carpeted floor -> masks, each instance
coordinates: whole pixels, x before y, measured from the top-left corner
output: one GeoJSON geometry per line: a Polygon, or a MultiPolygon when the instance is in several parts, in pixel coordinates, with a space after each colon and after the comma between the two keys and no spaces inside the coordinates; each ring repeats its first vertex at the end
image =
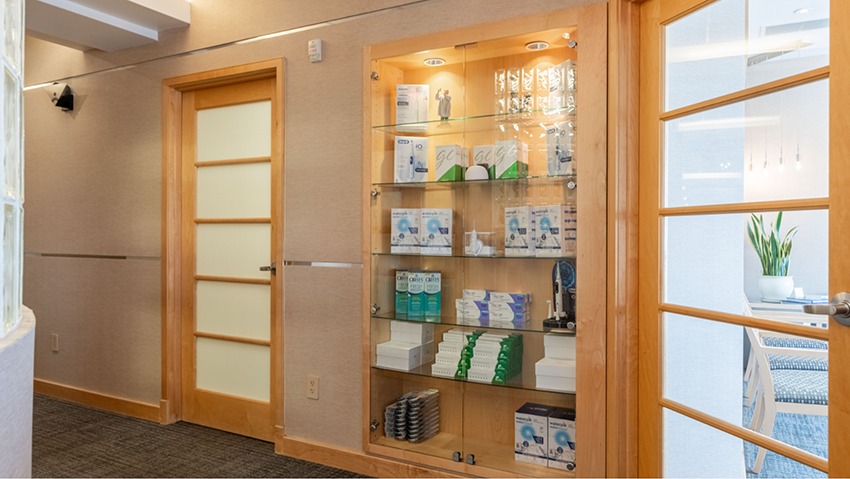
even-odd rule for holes
{"type": "Polygon", "coordinates": [[[33,436],[33,477],[272,477],[277,478],[300,477],[365,477],[350,472],[275,454],[273,444],[184,422],[166,426],[147,421],[106,412],[36,394],[34,401],[33,436]]]}
{"type": "MultiPolygon", "coordinates": [[[[828,417],[795,414],[777,413],[771,437],[782,442],[789,444],[825,458],[828,458],[828,417]]],[[[748,479],[777,478],[827,478],[826,474],[783,456],[767,451],[764,462],[759,474],[753,474],[749,472],[755,463],[758,449],[757,445],[744,441],[745,460],[748,479]]],[[[753,414],[754,407],[743,407],[743,426],[749,427],[753,414]]]]}

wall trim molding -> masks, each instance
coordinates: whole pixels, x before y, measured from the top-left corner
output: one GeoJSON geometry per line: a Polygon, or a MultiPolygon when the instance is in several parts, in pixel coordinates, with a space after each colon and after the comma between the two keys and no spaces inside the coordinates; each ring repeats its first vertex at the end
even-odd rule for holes
{"type": "Polygon", "coordinates": [[[353,472],[374,477],[407,477],[426,478],[449,477],[466,477],[441,470],[428,468],[413,464],[351,450],[303,439],[285,436],[279,436],[275,443],[275,453],[353,472]]]}
{"type": "Polygon", "coordinates": [[[156,422],[160,422],[160,407],[155,405],[74,387],[39,379],[34,379],[34,392],[40,394],[107,411],[156,422]]]}

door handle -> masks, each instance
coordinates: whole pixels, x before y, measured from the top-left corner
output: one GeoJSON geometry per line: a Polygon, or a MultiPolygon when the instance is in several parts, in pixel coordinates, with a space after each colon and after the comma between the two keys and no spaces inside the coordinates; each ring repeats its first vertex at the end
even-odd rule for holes
{"type": "Polygon", "coordinates": [[[272,262],[270,266],[262,266],[258,269],[263,272],[271,272],[272,275],[276,275],[276,262],[272,262]]]}
{"type": "Polygon", "coordinates": [[[837,322],[845,326],[850,326],[850,294],[846,293],[839,293],[833,297],[829,305],[803,305],[803,311],[809,314],[830,315],[837,322]]]}

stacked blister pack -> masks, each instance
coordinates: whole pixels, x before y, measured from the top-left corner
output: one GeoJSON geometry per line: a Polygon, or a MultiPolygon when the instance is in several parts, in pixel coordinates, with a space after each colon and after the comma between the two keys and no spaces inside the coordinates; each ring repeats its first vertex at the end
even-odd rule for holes
{"type": "Polygon", "coordinates": [[[434,436],[439,432],[439,392],[436,388],[423,391],[412,391],[400,397],[386,408],[385,413],[384,429],[386,437],[399,440],[406,440],[412,443],[418,443],[434,436]]]}
{"type": "Polygon", "coordinates": [[[435,363],[432,367],[432,375],[496,384],[504,384],[522,372],[523,335],[515,334],[495,334],[478,331],[465,332],[454,329],[443,333],[443,341],[439,345],[435,363]]]}

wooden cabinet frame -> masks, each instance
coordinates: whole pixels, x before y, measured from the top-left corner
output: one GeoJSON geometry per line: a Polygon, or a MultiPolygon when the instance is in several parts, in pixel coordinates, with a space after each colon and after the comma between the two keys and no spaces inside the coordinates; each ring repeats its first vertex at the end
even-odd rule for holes
{"type": "MultiPolygon", "coordinates": [[[[577,409],[579,420],[577,472],[581,477],[634,476],[637,472],[637,238],[638,61],[639,5],[628,0],[614,0],[595,4],[371,46],[364,49],[363,73],[366,80],[373,70],[372,60],[577,24],[580,34],[580,47],[585,55],[602,58],[596,70],[579,67],[579,101],[582,113],[579,149],[582,159],[579,204],[586,218],[608,218],[592,227],[585,225],[578,230],[580,249],[578,261],[580,298],[578,306],[579,327],[582,332],[578,334],[577,409]]],[[[363,447],[367,453],[418,463],[426,466],[465,474],[506,476],[506,472],[461,463],[370,443],[371,340],[370,289],[372,232],[371,228],[372,138],[372,84],[367,79],[364,83],[363,148],[363,328],[362,332],[363,364],[363,447]]]]}

